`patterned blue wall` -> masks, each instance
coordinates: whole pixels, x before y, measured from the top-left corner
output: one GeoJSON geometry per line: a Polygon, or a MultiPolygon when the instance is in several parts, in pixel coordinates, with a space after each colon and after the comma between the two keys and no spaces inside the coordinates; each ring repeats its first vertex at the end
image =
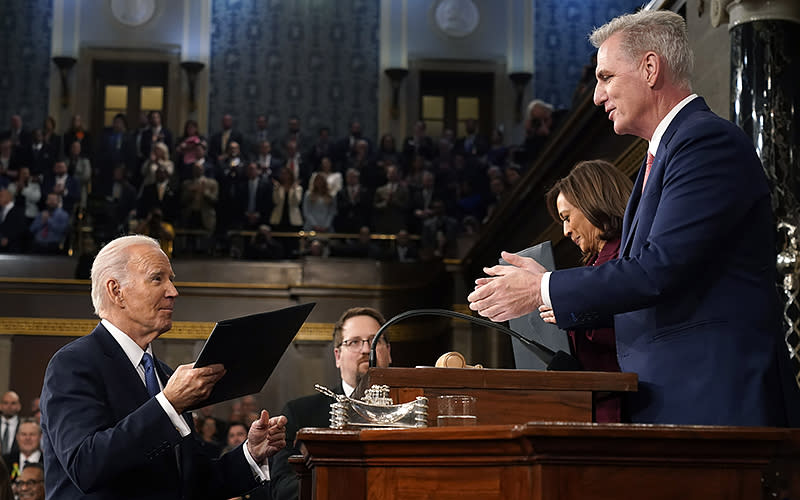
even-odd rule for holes
{"type": "Polygon", "coordinates": [[[585,65],[594,49],[588,40],[588,35],[594,27],[600,26],[618,15],[633,12],[642,5],[643,0],[535,0],[534,13],[534,66],[533,87],[535,96],[553,104],[558,108],[566,108],[570,106],[573,92],[585,65]]]}
{"type": "Polygon", "coordinates": [[[0,74],[0,130],[8,129],[8,118],[15,113],[22,115],[24,126],[30,129],[40,127],[47,113],[49,98],[50,58],[53,8],[51,0],[2,0],[0,6],[0,74]]]}
{"type": "Polygon", "coordinates": [[[292,114],[300,117],[304,133],[315,136],[318,126],[328,125],[335,139],[346,134],[350,120],[360,120],[365,134],[373,138],[377,135],[378,64],[379,52],[379,2],[374,0],[214,0],[212,5],[209,128],[214,131],[219,129],[221,116],[226,113],[234,114],[238,128],[246,134],[254,130],[256,116],[266,113],[269,117],[272,137],[282,137],[287,129],[287,120],[292,114]]]}

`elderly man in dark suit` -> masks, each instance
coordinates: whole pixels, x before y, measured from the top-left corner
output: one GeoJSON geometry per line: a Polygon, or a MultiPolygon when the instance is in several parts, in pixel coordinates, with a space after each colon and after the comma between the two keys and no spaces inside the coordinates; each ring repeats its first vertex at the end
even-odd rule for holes
{"type": "MultiPolygon", "coordinates": [[[[338,394],[351,395],[359,381],[368,369],[370,344],[378,330],[386,322],[381,313],[369,307],[355,307],[345,311],[334,326],[333,337],[334,353],[336,365],[340,372],[341,380],[332,390],[338,394]]],[[[298,481],[287,459],[292,455],[301,453],[294,443],[297,430],[306,427],[329,427],[331,398],[319,393],[288,402],[282,412],[288,419],[286,430],[287,447],[276,454],[273,464],[273,500],[288,500],[298,498],[298,481]]],[[[387,337],[383,335],[377,346],[377,367],[388,367],[391,363],[391,350],[387,337]]]]}
{"type": "Polygon", "coordinates": [[[685,21],[670,11],[644,11],[614,19],[593,33],[590,40],[599,48],[594,103],[604,106],[617,134],[633,134],[649,141],[648,160],[643,163],[624,215],[619,259],[601,265],[546,273],[537,262],[508,253],[501,254],[511,265],[488,268],[489,277],[477,279],[477,288],[469,297],[471,308],[496,321],[504,321],[539,309],[544,318],[565,329],[614,321],[620,368],[639,374],[639,390],[628,398],[626,411],[633,422],[651,423],[774,426],[797,425],[800,391],[788,372],[788,352],[780,331],[776,290],[774,230],[769,188],[761,163],[748,137],[736,126],[712,113],[701,97],[692,94],[690,80],[692,61],[685,21]]]}
{"type": "Polygon", "coordinates": [[[285,445],[285,416],[270,418],[265,410],[250,427],[247,442],[216,460],[210,459],[192,430],[189,409],[201,405],[226,370],[219,364],[198,368],[184,364],[173,371],[153,356],[152,342],[171,328],[173,308],[178,293],[172,282],[174,275],[168,259],[154,239],[136,234],[115,239],[99,252],[92,266],[92,300],[96,314],[103,319],[90,334],[70,343],[55,354],[47,367],[40,401],[48,499],[98,498],[103,499],[149,498],[158,499],[232,498],[255,488],[269,479],[268,458],[285,445]]]}

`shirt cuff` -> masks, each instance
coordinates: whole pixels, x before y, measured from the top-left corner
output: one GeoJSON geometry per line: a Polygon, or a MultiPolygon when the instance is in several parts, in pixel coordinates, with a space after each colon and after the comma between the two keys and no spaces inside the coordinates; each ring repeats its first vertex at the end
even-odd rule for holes
{"type": "Polygon", "coordinates": [[[244,455],[254,475],[258,477],[262,482],[270,480],[269,468],[268,461],[264,464],[260,466],[256,463],[254,459],[250,453],[247,445],[248,441],[245,441],[243,445],[242,444],[244,455]]]}
{"type": "Polygon", "coordinates": [[[550,276],[553,272],[545,272],[542,277],[540,288],[541,297],[544,304],[552,309],[552,304],[549,291],[549,286],[550,276]]]}
{"type": "Polygon", "coordinates": [[[185,437],[191,434],[191,430],[186,422],[177,412],[171,404],[166,398],[162,391],[156,395],[156,399],[162,407],[170,420],[178,431],[181,437],[185,437]]]}

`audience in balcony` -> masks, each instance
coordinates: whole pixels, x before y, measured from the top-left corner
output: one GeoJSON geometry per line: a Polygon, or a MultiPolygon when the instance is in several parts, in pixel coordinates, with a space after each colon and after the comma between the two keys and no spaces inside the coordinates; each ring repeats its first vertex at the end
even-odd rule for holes
{"type": "Polygon", "coordinates": [[[345,187],[336,194],[337,214],[333,224],[338,233],[357,233],[360,228],[371,223],[372,213],[372,192],[360,183],[360,172],[354,168],[349,168],[345,175],[345,187]]]}
{"type": "Polygon", "coordinates": [[[9,184],[8,189],[15,201],[18,205],[24,207],[24,211],[26,220],[26,224],[30,225],[39,213],[39,204],[42,197],[41,187],[37,179],[32,177],[28,167],[20,167],[18,171],[18,176],[16,181],[9,184]]]}
{"type": "Polygon", "coordinates": [[[260,144],[271,139],[268,125],[269,125],[267,116],[262,114],[257,117],[256,122],[256,128],[254,132],[250,137],[250,141],[252,153],[255,157],[258,153],[260,144]]]}
{"type": "Polygon", "coordinates": [[[233,222],[232,227],[253,230],[266,223],[272,209],[272,183],[269,177],[262,175],[259,165],[255,162],[249,162],[245,170],[245,178],[236,185],[236,194],[233,202],[239,207],[237,217],[233,222]]]}
{"type": "Polygon", "coordinates": [[[167,170],[164,166],[160,165],[155,169],[155,178],[153,183],[142,186],[141,193],[138,200],[137,209],[137,216],[141,219],[145,218],[153,209],[158,208],[162,211],[165,221],[172,222],[177,221],[180,204],[180,199],[177,187],[169,176],[167,170]]]}
{"type": "Polygon", "coordinates": [[[272,143],[268,140],[263,140],[258,143],[254,159],[259,168],[262,177],[268,180],[276,177],[281,167],[281,161],[272,153],[272,143]]]}
{"type": "Polygon", "coordinates": [[[62,137],[55,132],[56,128],[56,124],[55,120],[51,115],[44,119],[42,130],[44,142],[50,146],[54,151],[58,152],[62,151],[62,137]]]}
{"type": "Polygon", "coordinates": [[[256,260],[278,260],[286,257],[284,247],[284,245],[275,240],[272,234],[272,230],[270,226],[263,224],[258,229],[251,237],[246,246],[244,254],[245,258],[256,260]]]}
{"type": "Polygon", "coordinates": [[[61,249],[61,245],[65,242],[68,232],[70,224],[70,216],[61,206],[61,200],[59,195],[51,192],[47,195],[45,208],[40,211],[30,226],[30,231],[33,237],[32,250],[35,253],[51,254],[58,253],[61,249]]]}
{"type": "Polygon", "coordinates": [[[418,247],[410,238],[408,231],[402,230],[396,234],[395,244],[390,247],[389,255],[387,260],[396,262],[407,263],[417,262],[420,259],[418,247]]]}
{"type": "Polygon", "coordinates": [[[401,178],[397,166],[389,165],[386,170],[387,182],[375,190],[374,203],[374,227],[377,232],[387,234],[393,234],[406,227],[406,219],[410,198],[408,188],[401,178]]]}
{"type": "Polygon", "coordinates": [[[29,167],[33,175],[40,175],[51,170],[54,163],[59,153],[51,145],[44,142],[43,135],[40,129],[36,129],[31,134],[32,140],[31,145],[24,149],[19,149],[19,166],[25,166],[29,167]]]}
{"type": "Polygon", "coordinates": [[[204,137],[199,134],[199,128],[197,122],[193,120],[188,120],[185,124],[183,134],[178,140],[178,145],[176,148],[176,158],[178,175],[180,182],[192,178],[192,166],[200,160],[205,158],[208,149],[208,145],[204,137]]]}
{"type": "Polygon", "coordinates": [[[416,156],[420,155],[429,161],[433,160],[436,152],[434,143],[432,138],[426,134],[426,125],[424,121],[416,121],[412,135],[406,138],[403,143],[402,152],[407,164],[416,156]]]}
{"type": "Polygon", "coordinates": [[[333,221],[336,214],[336,202],[329,190],[326,174],[320,171],[314,177],[314,181],[305,195],[302,206],[304,221],[304,231],[327,232],[331,232],[333,228],[333,221]]]}
{"type": "Polygon", "coordinates": [[[229,114],[225,114],[222,118],[221,123],[221,130],[210,136],[209,143],[209,149],[208,153],[210,158],[219,163],[225,163],[228,158],[224,158],[228,150],[228,146],[235,142],[241,148],[244,144],[244,137],[241,132],[233,128],[234,121],[233,116],[229,114]]]}
{"type": "Polygon", "coordinates": [[[202,230],[210,234],[214,232],[216,227],[216,206],[219,199],[219,189],[218,182],[214,179],[206,176],[204,166],[199,162],[193,166],[193,177],[183,182],[181,193],[181,211],[184,228],[196,230],[202,230]]]}
{"type": "MultiPolygon", "coordinates": [[[[43,199],[51,193],[58,194],[61,198],[62,207],[66,211],[71,214],[76,204],[80,199],[81,191],[80,185],[77,179],[68,173],[67,166],[64,161],[58,161],[53,165],[52,172],[44,176],[41,188],[43,199]]],[[[44,204],[42,199],[40,206],[44,204]]]]}
{"type": "Polygon", "coordinates": [[[92,170],[91,162],[89,158],[82,155],[81,144],[79,141],[75,141],[70,146],[68,158],[66,160],[68,174],[77,181],[79,189],[77,199],[78,206],[83,210],[86,206],[87,200],[93,175],[92,170]]]}
{"type": "Polygon", "coordinates": [[[281,169],[277,180],[273,180],[273,207],[270,219],[270,225],[278,231],[297,231],[301,229],[304,223],[301,210],[301,205],[303,201],[303,188],[296,179],[294,169],[288,167],[281,169]]]}
{"type": "MultiPolygon", "coordinates": [[[[159,111],[142,114],[138,128],[129,132],[124,114],[118,114],[100,137],[95,150],[78,114],[60,141],[53,120],[48,119],[42,132],[33,131],[29,150],[16,149],[9,138],[27,136],[18,116],[10,119],[18,132],[5,131],[6,141],[0,141],[0,186],[8,186],[18,205],[26,211],[26,235],[50,191],[62,196],[62,207],[70,217],[83,216],[80,224],[94,228],[99,243],[138,226],[156,207],[162,211],[164,221],[174,225],[180,240],[181,230],[200,230],[216,235],[212,251],[228,250],[231,235],[241,239],[236,256],[258,254],[249,250],[263,225],[269,224],[277,233],[305,229],[349,234],[360,233],[362,226],[377,233],[423,235],[426,221],[433,217],[432,200],[442,200],[448,227],[463,232],[465,220],[487,220],[502,195],[521,178],[521,168],[513,164],[501,130],[493,130],[490,142],[480,134],[475,119],[464,123],[466,134],[455,141],[452,129],[447,129],[435,140],[427,135],[425,122],[418,121],[399,149],[392,134],[382,134],[374,152],[358,120],[351,123],[346,137],[333,141],[329,127],[319,126],[317,139],[310,139],[301,131],[299,117],[290,117],[286,133],[271,138],[268,115],[260,115],[246,145],[229,112],[222,117],[221,127],[206,144],[196,122],[188,119],[176,147],[159,111]],[[52,169],[43,169],[53,144],[70,154],[54,154],[52,169]],[[37,167],[45,170],[41,179],[35,176],[37,167]],[[236,231],[257,231],[240,235],[236,231]]],[[[535,121],[542,104],[536,104],[527,124],[531,138],[548,127],[547,120],[535,121]]],[[[421,258],[440,254],[435,230],[421,258]]],[[[296,242],[283,250],[286,258],[298,256],[296,242]]],[[[274,240],[283,244],[288,238],[281,234],[274,240]]],[[[389,246],[381,251],[388,259],[389,246]]],[[[452,230],[438,232],[451,236],[452,230]]]]}
{"type": "Polygon", "coordinates": [[[93,151],[92,147],[93,145],[90,133],[84,129],[81,115],[77,114],[72,117],[70,128],[64,133],[62,142],[63,152],[64,156],[69,156],[71,144],[77,141],[81,143],[81,151],[84,156],[88,156],[93,151]]]}
{"type": "Polygon", "coordinates": [[[142,132],[139,147],[140,149],[139,154],[141,158],[149,158],[153,150],[154,145],[160,142],[165,144],[171,153],[174,144],[172,132],[162,124],[162,115],[160,111],[156,110],[152,110],[147,114],[148,128],[142,132]]]}
{"type": "Polygon", "coordinates": [[[325,157],[331,158],[335,156],[335,146],[332,142],[330,136],[330,129],[327,127],[320,127],[316,141],[310,149],[307,155],[309,161],[314,168],[320,165],[321,159],[325,157]]]}
{"type": "Polygon", "coordinates": [[[466,135],[458,139],[454,145],[454,150],[462,153],[468,157],[479,157],[485,155],[489,148],[488,140],[483,135],[478,133],[478,125],[476,120],[468,118],[465,122],[465,127],[466,135]]]}
{"type": "Polygon", "coordinates": [[[7,188],[0,187],[0,252],[5,253],[18,253],[25,250],[24,244],[27,240],[28,226],[26,223],[24,208],[16,204],[12,195],[7,188]]]}

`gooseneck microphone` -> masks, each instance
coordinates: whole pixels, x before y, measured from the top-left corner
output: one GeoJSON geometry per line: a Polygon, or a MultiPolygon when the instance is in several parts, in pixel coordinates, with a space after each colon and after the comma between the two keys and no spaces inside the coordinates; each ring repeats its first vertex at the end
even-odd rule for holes
{"type": "Polygon", "coordinates": [[[561,350],[555,351],[540,343],[527,338],[512,330],[497,323],[487,320],[452,311],[441,309],[418,309],[404,312],[393,317],[380,327],[373,340],[370,347],[369,366],[376,367],[376,347],[384,332],[389,326],[405,319],[418,316],[439,316],[465,320],[471,323],[497,330],[518,340],[530,350],[540,360],[545,364],[548,371],[578,371],[582,369],[580,362],[570,354],[561,350]]]}

